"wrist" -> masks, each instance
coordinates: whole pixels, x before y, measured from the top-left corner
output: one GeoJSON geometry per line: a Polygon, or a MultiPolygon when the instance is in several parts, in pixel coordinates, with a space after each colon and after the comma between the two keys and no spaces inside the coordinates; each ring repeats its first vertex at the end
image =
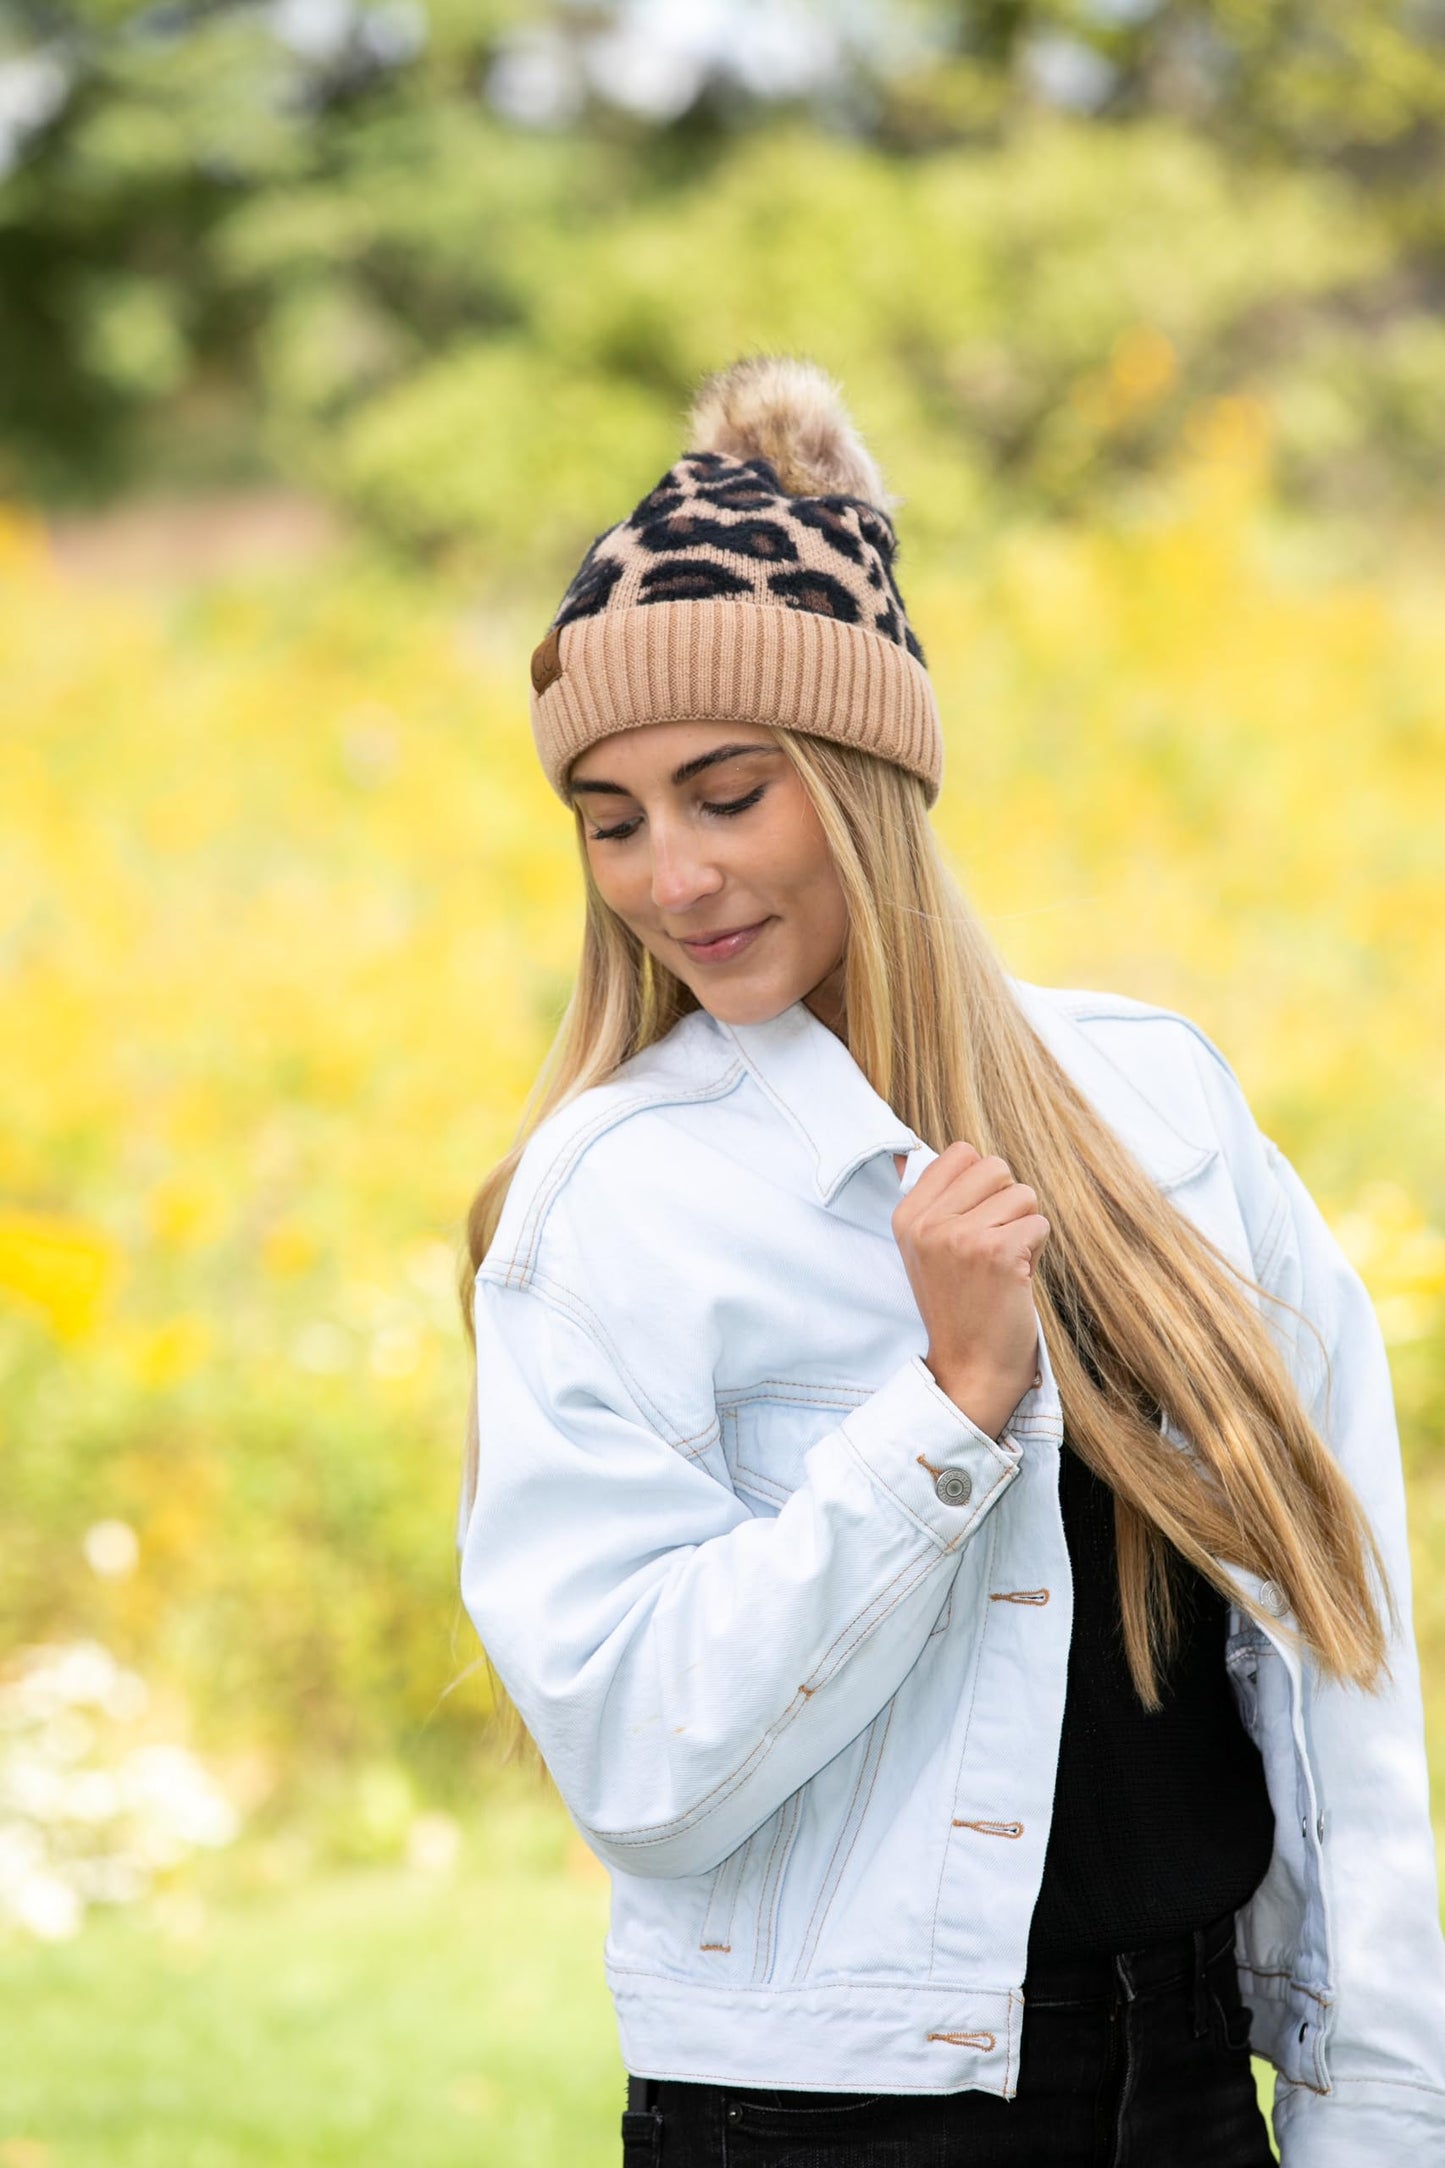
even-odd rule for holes
{"type": "Polygon", "coordinates": [[[996,1441],[1017,1400],[1007,1400],[996,1381],[982,1380],[975,1372],[951,1371],[928,1351],[923,1358],[936,1383],[970,1421],[996,1441]]]}

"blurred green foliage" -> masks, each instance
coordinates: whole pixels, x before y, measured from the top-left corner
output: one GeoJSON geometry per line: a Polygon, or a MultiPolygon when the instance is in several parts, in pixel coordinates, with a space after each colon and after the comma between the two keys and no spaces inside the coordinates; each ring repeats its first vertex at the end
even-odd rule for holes
{"type": "Polygon", "coordinates": [[[635,7],[419,0],[234,0],[137,6],[118,0],[3,0],[0,69],[13,119],[0,143],[0,494],[61,505],[146,487],[280,474],[322,490],[396,550],[483,576],[559,581],[596,528],[599,506],[634,500],[669,460],[695,380],[746,346],[811,350],[840,372],[887,448],[889,477],[911,503],[914,548],[975,546],[984,531],[1022,514],[1090,511],[1168,457],[1193,399],[1231,390],[1267,398],[1279,421],[1279,488],[1305,510],[1377,521],[1430,517],[1445,475],[1440,158],[1445,32],[1435,0],[1338,0],[1306,13],[1280,0],[1105,7],[1077,0],[793,11],[827,48],[805,87],[785,69],[695,64],[663,116],[636,103],[668,18],[655,6],[616,55],[635,7]],[[833,18],[875,24],[849,40],[833,18]]]}

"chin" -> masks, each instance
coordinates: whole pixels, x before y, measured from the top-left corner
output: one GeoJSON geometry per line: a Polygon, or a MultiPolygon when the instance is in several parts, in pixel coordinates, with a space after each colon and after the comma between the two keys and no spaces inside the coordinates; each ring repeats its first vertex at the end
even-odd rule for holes
{"type": "Polygon", "coordinates": [[[741,984],[731,987],[703,984],[694,986],[693,990],[700,1004],[721,1022],[731,1024],[751,1024],[765,1021],[779,1014],[799,997],[796,993],[759,986],[751,987],[741,984]]]}

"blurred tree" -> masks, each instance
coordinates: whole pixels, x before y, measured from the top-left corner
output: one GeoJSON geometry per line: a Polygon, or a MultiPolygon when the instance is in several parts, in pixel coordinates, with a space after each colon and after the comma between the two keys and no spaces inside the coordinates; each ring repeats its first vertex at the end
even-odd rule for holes
{"type": "Polygon", "coordinates": [[[1346,158],[1377,180],[1388,172],[1421,177],[1439,157],[1438,128],[1445,96],[1445,9],[1438,0],[1328,0],[1305,9],[1294,0],[965,0],[922,0],[929,30],[940,55],[986,70],[1014,90],[1118,120],[1147,112],[1210,128],[1238,149],[1268,150],[1299,158],[1346,158]]]}
{"type": "Polygon", "coordinates": [[[541,221],[557,211],[549,174],[585,155],[585,147],[542,143],[497,187],[508,131],[489,114],[475,80],[514,9],[503,0],[425,12],[411,0],[300,0],[136,7],[121,0],[67,0],[67,4],[0,7],[0,149],[0,305],[6,333],[0,356],[0,487],[49,502],[112,494],[131,483],[271,470],[274,456],[255,426],[267,336],[293,333],[308,280],[333,374],[359,382],[436,333],[413,255],[428,224],[437,249],[456,242],[457,197],[471,190],[472,311],[507,318],[505,303],[489,293],[479,206],[490,229],[509,198],[541,221]],[[227,258],[225,229],[239,203],[291,219],[290,275],[263,286],[227,258]],[[401,201],[409,180],[435,177],[428,204],[415,201],[410,233],[401,201]],[[402,227],[378,238],[364,277],[354,271],[372,220],[402,227]],[[417,137],[435,135],[428,173],[410,173],[417,137]]]}
{"type": "Polygon", "coordinates": [[[801,0],[198,0],[0,0],[0,493],[57,506],[149,487],[282,474],[328,493],[402,551],[549,578],[590,535],[591,507],[610,492],[638,494],[673,453],[676,421],[699,371],[757,344],[809,347],[860,387],[916,493],[919,529],[963,533],[1010,510],[1082,508],[1158,463],[1198,397],[1241,388],[1268,399],[1277,421],[1282,484],[1304,502],[1385,517],[1433,507],[1445,470],[1439,144],[1445,65],[1445,0],[1336,0],[1305,13],[1290,0],[920,0],[827,7],[801,0]]]}

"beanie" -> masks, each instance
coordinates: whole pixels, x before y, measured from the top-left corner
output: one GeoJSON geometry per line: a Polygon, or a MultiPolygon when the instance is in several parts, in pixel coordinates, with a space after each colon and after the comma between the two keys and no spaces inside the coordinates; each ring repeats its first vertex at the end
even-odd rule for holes
{"type": "Polygon", "coordinates": [[[690,407],[685,451],[628,516],[592,541],[531,661],[531,723],[543,770],[565,804],[568,765],[585,747],[620,730],[660,722],[699,720],[787,726],[872,752],[923,778],[931,807],[942,784],[942,735],[933,686],[895,578],[898,545],[881,476],[843,405],[838,385],[815,363],[795,357],[753,356],[706,379],[690,407]]]}

